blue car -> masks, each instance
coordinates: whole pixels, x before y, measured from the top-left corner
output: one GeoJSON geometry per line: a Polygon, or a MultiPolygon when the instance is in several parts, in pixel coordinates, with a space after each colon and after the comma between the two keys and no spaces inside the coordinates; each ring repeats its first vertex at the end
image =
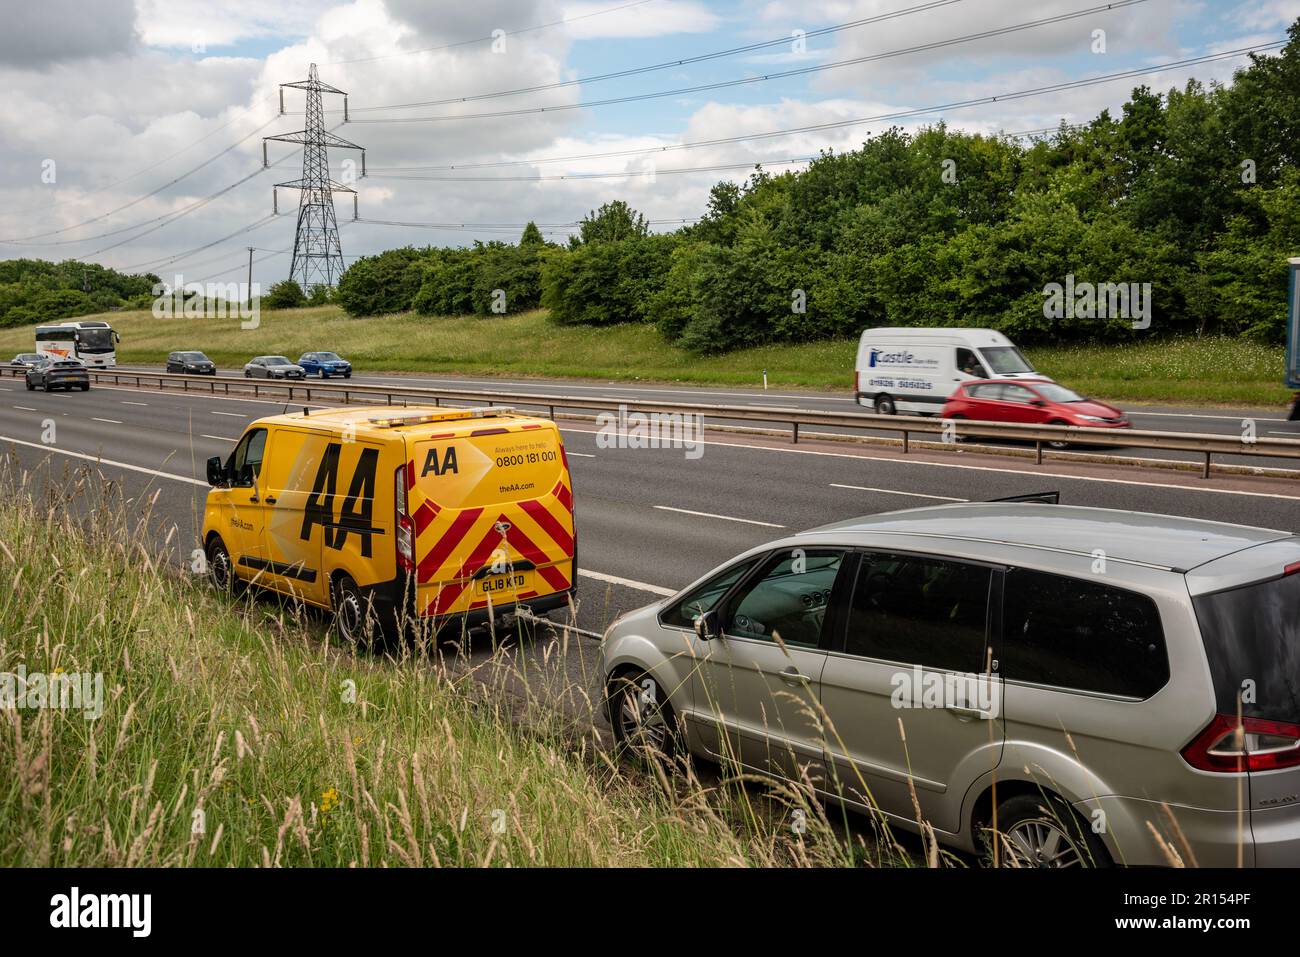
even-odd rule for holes
{"type": "Polygon", "coordinates": [[[317,374],[323,379],[336,375],[340,375],[345,378],[350,378],[352,373],[352,365],[332,352],[310,352],[302,355],[297,364],[303,368],[308,375],[317,374]]]}

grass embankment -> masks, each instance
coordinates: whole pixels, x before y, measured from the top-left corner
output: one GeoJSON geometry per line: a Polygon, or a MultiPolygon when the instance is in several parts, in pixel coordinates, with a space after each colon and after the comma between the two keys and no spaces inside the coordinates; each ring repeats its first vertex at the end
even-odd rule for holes
{"type": "Polygon", "coordinates": [[[323,629],[266,600],[233,600],[212,593],[198,574],[159,567],[141,542],[157,537],[155,525],[127,526],[128,503],[110,498],[99,475],[86,473],[59,493],[77,498],[94,521],[75,521],[58,502],[38,504],[7,480],[0,510],[0,672],[103,674],[103,714],[91,721],[78,709],[0,708],[0,866],[247,866],[514,865],[583,866],[843,863],[865,856],[859,840],[852,855],[811,808],[805,835],[794,835],[787,823],[765,823],[740,788],[667,787],[614,761],[597,748],[593,731],[574,731],[534,701],[519,715],[519,700],[430,656],[403,655],[402,660],[356,655],[321,638],[323,629]]]}
{"type": "MultiPolygon", "coordinates": [[[[336,306],[281,311],[263,310],[258,329],[240,330],[238,320],[156,319],[148,312],[113,312],[104,316],[122,335],[120,356],[124,363],[161,364],[170,350],[200,349],[224,366],[239,366],[256,354],[282,354],[295,358],[306,350],[331,349],[350,359],[359,370],[560,377],[761,387],[764,369],[772,389],[804,388],[848,392],[852,387],[856,340],[836,340],[799,345],[755,347],[721,356],[700,357],[665,344],[652,327],[630,325],[602,328],[552,325],[543,310],[505,317],[434,318],[408,314],[351,320],[336,306]]],[[[1290,397],[1283,385],[1284,350],[1232,338],[1143,341],[1132,345],[1026,348],[1028,357],[1040,371],[1088,395],[1119,402],[1283,407],[1290,397]]],[[[33,349],[32,328],[0,330],[0,352],[16,353],[33,349]]]]}

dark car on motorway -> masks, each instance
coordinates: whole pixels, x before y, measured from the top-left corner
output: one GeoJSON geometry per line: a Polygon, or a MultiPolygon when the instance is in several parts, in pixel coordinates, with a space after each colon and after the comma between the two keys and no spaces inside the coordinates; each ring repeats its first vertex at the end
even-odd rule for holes
{"type": "Polygon", "coordinates": [[[11,367],[20,368],[29,368],[35,365],[41,361],[43,357],[37,353],[23,353],[15,356],[9,363],[11,367]]]}
{"type": "Polygon", "coordinates": [[[198,351],[181,351],[169,353],[167,360],[165,372],[172,373],[208,375],[216,375],[216,364],[203,353],[198,351]]]}
{"type": "Polygon", "coordinates": [[[350,378],[352,373],[352,367],[350,363],[332,352],[309,352],[303,354],[298,361],[298,365],[302,367],[308,375],[318,375],[323,379],[336,375],[340,375],[345,378],[350,378]]]}
{"type": "Polygon", "coordinates": [[[252,359],[244,366],[244,375],[249,378],[258,377],[276,379],[303,379],[306,375],[305,370],[299,365],[293,363],[284,356],[260,356],[252,359]]]}
{"type": "Polygon", "coordinates": [[[43,359],[37,364],[27,369],[25,376],[27,390],[32,391],[38,387],[47,392],[57,388],[68,390],[76,388],[87,392],[90,388],[89,374],[84,363],[74,359],[63,359],[57,360],[43,359]]]}

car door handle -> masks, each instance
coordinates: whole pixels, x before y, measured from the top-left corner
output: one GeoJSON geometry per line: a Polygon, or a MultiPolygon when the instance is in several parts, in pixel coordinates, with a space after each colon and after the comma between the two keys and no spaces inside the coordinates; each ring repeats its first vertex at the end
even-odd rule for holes
{"type": "Polygon", "coordinates": [[[809,678],[798,671],[795,667],[791,666],[779,672],[778,677],[787,684],[795,686],[805,684],[809,681],[809,678]]]}
{"type": "Polygon", "coordinates": [[[275,504],[277,501],[276,497],[272,496],[268,496],[265,500],[267,504],[275,504]]]}
{"type": "Polygon", "coordinates": [[[256,503],[260,502],[260,499],[256,492],[251,494],[249,499],[250,503],[256,503]]]}
{"type": "Polygon", "coordinates": [[[977,708],[971,708],[953,706],[945,708],[945,710],[957,716],[959,720],[965,721],[969,721],[976,718],[985,719],[991,719],[993,716],[992,712],[988,712],[977,708]]]}

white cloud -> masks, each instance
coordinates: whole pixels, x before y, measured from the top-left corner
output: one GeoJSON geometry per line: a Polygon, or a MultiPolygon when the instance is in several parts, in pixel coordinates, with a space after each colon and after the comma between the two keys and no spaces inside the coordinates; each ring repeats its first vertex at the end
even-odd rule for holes
{"type": "Polygon", "coordinates": [[[703,4],[694,0],[655,0],[628,6],[616,12],[595,16],[591,15],[614,9],[619,5],[613,0],[584,0],[580,2],[565,4],[563,16],[570,21],[563,26],[570,37],[583,39],[602,38],[642,38],[687,33],[705,33],[718,29],[722,19],[703,4]]]}

